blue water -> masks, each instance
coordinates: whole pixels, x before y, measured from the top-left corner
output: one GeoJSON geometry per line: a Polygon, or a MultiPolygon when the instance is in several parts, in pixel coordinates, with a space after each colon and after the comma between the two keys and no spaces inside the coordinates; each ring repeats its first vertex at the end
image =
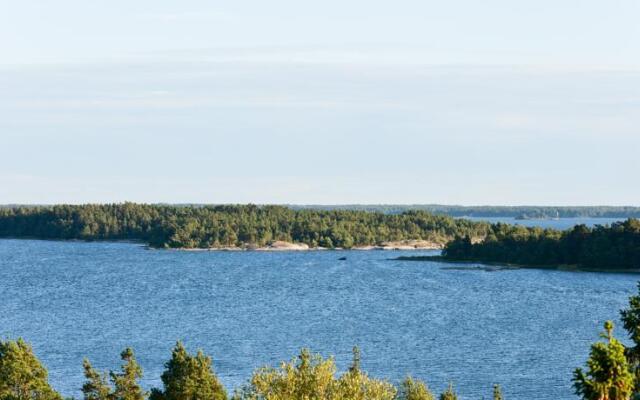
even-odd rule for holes
{"type": "Polygon", "coordinates": [[[51,383],[66,396],[81,397],[82,358],[86,356],[100,369],[118,368],[120,350],[132,345],[144,369],[144,386],[158,385],[163,366],[176,339],[183,339],[190,350],[200,348],[213,356],[215,369],[229,390],[246,382],[254,368],[288,359],[305,346],[326,355],[335,354],[339,369],[348,367],[352,345],[361,346],[364,367],[372,375],[396,382],[409,373],[426,380],[433,389],[440,391],[452,380],[464,399],[490,398],[492,384],[500,382],[508,399],[574,399],[570,379],[574,368],[583,364],[604,320],[616,317],[635,287],[637,275],[560,272],[544,270],[521,270],[496,272],[444,270],[442,264],[431,262],[405,262],[389,260],[401,254],[426,254],[430,252],[335,251],[290,253],[153,251],[136,244],[0,240],[0,338],[25,337],[49,369],[51,383]]]}

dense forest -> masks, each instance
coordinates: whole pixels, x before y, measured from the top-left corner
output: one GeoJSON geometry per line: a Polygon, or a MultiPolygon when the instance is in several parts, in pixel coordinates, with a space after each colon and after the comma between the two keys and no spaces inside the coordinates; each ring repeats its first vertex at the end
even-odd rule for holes
{"type": "MultiPolygon", "coordinates": [[[[325,358],[306,349],[289,362],[282,362],[278,368],[267,366],[257,369],[245,385],[236,389],[230,397],[214,371],[211,357],[200,351],[194,354],[188,352],[182,343],[177,342],[160,378],[163,386],[146,391],[140,383],[143,371],[131,348],[126,348],[121,354],[122,363],[119,370],[104,372],[96,370],[87,358],[83,363],[85,381],[81,389],[84,400],[228,400],[372,400],[436,400],[435,396],[424,381],[409,376],[397,386],[386,380],[371,377],[360,367],[360,351],[354,347],[352,365],[338,377],[333,357],[325,358]]],[[[626,346],[613,335],[613,322],[605,322],[602,340],[593,344],[584,369],[578,367],[574,372],[572,382],[576,394],[583,400],[625,400],[638,399],[640,395],[640,293],[630,297],[628,307],[619,313],[632,345],[626,346]]],[[[62,396],[49,384],[47,370],[35,355],[31,346],[22,339],[0,341],[0,400],[63,400],[62,396]]],[[[438,396],[438,400],[457,400],[458,396],[451,383],[448,388],[438,396]]],[[[500,386],[494,385],[491,396],[495,400],[504,400],[500,386]]]]}
{"type": "Polygon", "coordinates": [[[571,265],[589,269],[640,269],[640,219],[629,219],[609,226],[597,226],[590,228],[584,225],[578,225],[567,231],[562,231],[503,224],[492,225],[484,241],[474,243],[470,237],[459,237],[447,244],[441,256],[445,259],[460,261],[476,261],[539,266],[571,265]]]}
{"type": "Polygon", "coordinates": [[[426,204],[404,205],[362,205],[354,204],[352,205],[290,205],[294,209],[343,210],[378,212],[389,214],[399,214],[409,211],[424,211],[434,214],[458,217],[504,217],[542,219],[559,217],[564,218],[590,217],[595,218],[640,218],[640,207],[622,206],[560,206],[556,207],[550,206],[469,206],[426,204]]]}
{"type": "Polygon", "coordinates": [[[355,246],[374,245],[388,241],[419,239],[431,241],[442,245],[457,236],[482,237],[488,232],[489,224],[435,215],[422,211],[411,211],[395,214],[349,210],[316,210],[312,209],[296,210],[282,206],[230,205],[210,206],[178,206],[123,203],[124,204],[88,205],[24,206],[0,208],[0,237],[52,239],[109,240],[136,240],[143,241],[156,248],[205,248],[262,246],[276,240],[306,244],[312,247],[337,248],[350,248],[355,246]]]}

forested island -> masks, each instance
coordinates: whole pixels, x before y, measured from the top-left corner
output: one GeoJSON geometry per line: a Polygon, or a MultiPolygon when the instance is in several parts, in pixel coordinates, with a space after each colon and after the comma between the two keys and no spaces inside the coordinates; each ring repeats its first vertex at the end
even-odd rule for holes
{"type": "MultiPolygon", "coordinates": [[[[446,205],[440,204],[364,204],[314,205],[282,204],[281,206],[296,210],[348,211],[363,211],[387,214],[400,214],[410,211],[423,211],[433,214],[458,217],[493,218],[507,217],[512,218],[540,219],[559,218],[640,218],[640,207],[628,206],[493,206],[489,205],[477,206],[446,205]]],[[[216,204],[204,204],[194,203],[192,204],[175,204],[171,206],[177,207],[198,208],[203,207],[220,206],[216,204]]],[[[15,208],[24,206],[17,204],[0,205],[0,209],[5,208],[15,208]]],[[[31,207],[45,207],[48,205],[35,205],[31,207]]]]}
{"type": "Polygon", "coordinates": [[[351,204],[353,205],[290,205],[292,209],[344,210],[378,212],[389,214],[399,214],[409,211],[423,211],[439,215],[446,215],[456,217],[494,218],[503,217],[531,219],[572,218],[640,218],[640,207],[624,206],[471,206],[428,204],[400,205],[386,204],[372,205],[351,204]]]}
{"type": "Polygon", "coordinates": [[[465,261],[512,264],[528,266],[571,266],[588,269],[640,269],[640,222],[635,218],[605,226],[588,227],[580,224],[566,231],[497,223],[476,222],[417,210],[405,211],[399,214],[360,210],[322,210],[311,208],[295,209],[283,206],[233,205],[204,206],[158,205],[123,203],[95,205],[18,206],[0,208],[0,237],[70,240],[124,240],[141,241],[154,248],[195,249],[255,249],[274,243],[296,243],[312,248],[363,248],[398,242],[421,243],[422,247],[444,248],[441,259],[449,261],[465,261]]]}
{"type": "Polygon", "coordinates": [[[452,261],[466,261],[522,265],[527,266],[571,266],[584,269],[603,270],[640,270],[640,219],[629,219],[625,221],[614,223],[610,226],[596,226],[592,228],[582,225],[578,225],[567,231],[503,224],[495,224],[491,226],[487,235],[483,241],[474,242],[470,236],[459,237],[448,243],[442,253],[441,259],[452,261]]]}
{"type": "Polygon", "coordinates": [[[303,244],[312,248],[349,248],[379,245],[386,242],[418,240],[436,247],[441,247],[454,238],[460,236],[482,238],[489,232],[490,224],[432,214],[424,211],[408,211],[398,214],[352,210],[294,209],[282,206],[232,205],[204,206],[183,206],[125,203],[121,204],[86,205],[27,206],[0,207],[0,237],[13,238],[100,240],[129,240],[142,241],[155,248],[209,249],[224,248],[256,248],[278,241],[303,244]]]}

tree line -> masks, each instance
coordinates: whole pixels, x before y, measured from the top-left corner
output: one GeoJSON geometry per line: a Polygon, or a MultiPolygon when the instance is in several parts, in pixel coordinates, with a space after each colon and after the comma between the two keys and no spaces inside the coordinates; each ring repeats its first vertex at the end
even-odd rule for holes
{"type": "Polygon", "coordinates": [[[394,215],[352,210],[295,210],[282,206],[230,205],[208,206],[179,206],[124,203],[120,204],[83,205],[25,206],[0,208],[0,237],[52,239],[109,240],[139,240],[158,248],[207,248],[254,245],[263,246],[273,241],[304,243],[311,247],[348,248],[355,246],[374,245],[389,241],[421,239],[443,244],[456,236],[482,237],[488,232],[489,224],[435,215],[422,211],[409,211],[394,215]]]}
{"type": "Polygon", "coordinates": [[[592,228],[582,225],[577,225],[571,229],[564,231],[500,224],[492,224],[484,241],[474,242],[470,236],[459,237],[448,243],[443,251],[442,257],[447,260],[488,262],[538,266],[547,266],[570,265],[590,269],[640,269],[640,219],[629,219],[606,226],[598,225],[592,228]]]}
{"type": "Polygon", "coordinates": [[[381,212],[387,214],[400,214],[407,211],[425,211],[430,213],[458,217],[466,216],[473,217],[509,217],[546,218],[578,218],[582,217],[601,218],[640,218],[640,207],[624,206],[504,206],[470,206],[427,204],[401,205],[386,204],[376,205],[365,205],[354,204],[350,205],[290,205],[295,209],[344,210],[356,210],[374,212],[381,212]]]}
{"type": "MultiPolygon", "coordinates": [[[[334,359],[311,353],[308,349],[303,349],[298,356],[288,362],[284,362],[277,368],[267,366],[257,369],[247,383],[229,395],[213,370],[211,357],[200,351],[194,354],[188,352],[179,341],[172,350],[171,358],[165,363],[165,369],[161,376],[162,387],[147,391],[138,383],[144,374],[131,348],[126,348],[121,354],[122,363],[119,370],[104,372],[96,370],[86,358],[83,363],[85,381],[81,388],[83,400],[331,400],[433,400],[437,398],[422,380],[408,377],[396,386],[385,380],[371,377],[360,368],[360,354],[358,348],[354,348],[353,362],[347,371],[337,377],[334,359]]],[[[46,369],[34,354],[31,346],[22,339],[0,342],[0,400],[63,400],[62,396],[50,386],[46,369]]],[[[437,399],[444,400],[457,400],[457,395],[452,384],[437,399]]],[[[496,384],[493,389],[493,400],[503,400],[500,387],[496,384]]]]}

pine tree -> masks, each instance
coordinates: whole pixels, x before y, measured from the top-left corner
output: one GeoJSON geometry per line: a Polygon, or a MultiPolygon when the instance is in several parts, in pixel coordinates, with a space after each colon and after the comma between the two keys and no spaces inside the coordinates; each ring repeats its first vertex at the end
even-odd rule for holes
{"type": "Polygon", "coordinates": [[[164,387],[164,392],[157,389],[152,390],[151,400],[182,400],[186,399],[193,400],[225,400],[227,397],[226,391],[214,373],[212,366],[212,361],[210,357],[206,356],[200,351],[194,356],[189,354],[181,342],[177,342],[172,352],[172,357],[165,365],[166,370],[161,377],[164,387]]]}
{"type": "Polygon", "coordinates": [[[84,396],[84,400],[110,400],[111,389],[107,380],[107,374],[101,374],[93,368],[88,359],[84,358],[83,363],[84,373],[86,380],[82,387],[82,391],[84,396]]]}
{"type": "Polygon", "coordinates": [[[392,400],[396,398],[397,391],[391,384],[383,380],[380,380],[369,377],[366,373],[361,370],[361,359],[359,347],[353,347],[353,360],[349,370],[338,379],[335,386],[336,386],[331,398],[336,399],[363,400],[392,400]]]}
{"type": "Polygon", "coordinates": [[[450,383],[448,388],[445,392],[441,394],[439,400],[456,400],[458,399],[457,395],[454,390],[453,385],[454,384],[450,383]]]}
{"type": "Polygon", "coordinates": [[[34,354],[31,346],[19,338],[17,341],[0,341],[0,399],[17,400],[62,400],[61,396],[51,388],[48,382],[48,372],[34,354]]]}
{"type": "Polygon", "coordinates": [[[625,349],[621,342],[612,336],[613,324],[610,320],[604,323],[605,333],[600,335],[608,341],[592,344],[590,356],[587,362],[588,369],[586,373],[580,368],[575,370],[573,379],[575,392],[585,400],[626,400],[630,399],[634,385],[634,381],[629,364],[625,356],[625,349]]]}
{"type": "Polygon", "coordinates": [[[351,372],[356,373],[360,372],[361,360],[361,356],[359,347],[355,346],[354,346],[352,350],[353,357],[352,358],[352,363],[348,370],[351,372]]]}
{"type": "Polygon", "coordinates": [[[402,382],[399,396],[399,400],[435,400],[434,395],[428,390],[427,386],[424,382],[419,380],[415,380],[409,376],[402,382]]]}
{"type": "Polygon", "coordinates": [[[114,390],[112,394],[112,400],[145,400],[146,394],[142,389],[137,381],[142,377],[142,369],[136,361],[133,350],[130,348],[126,348],[121,354],[121,358],[125,363],[122,365],[120,373],[111,372],[110,376],[114,386],[114,390]]]}
{"type": "Polygon", "coordinates": [[[626,349],[626,355],[633,371],[635,380],[634,390],[635,394],[640,392],[640,281],[638,287],[639,294],[629,298],[629,308],[620,311],[622,323],[625,329],[627,330],[629,337],[633,342],[634,346],[626,349]]]}

